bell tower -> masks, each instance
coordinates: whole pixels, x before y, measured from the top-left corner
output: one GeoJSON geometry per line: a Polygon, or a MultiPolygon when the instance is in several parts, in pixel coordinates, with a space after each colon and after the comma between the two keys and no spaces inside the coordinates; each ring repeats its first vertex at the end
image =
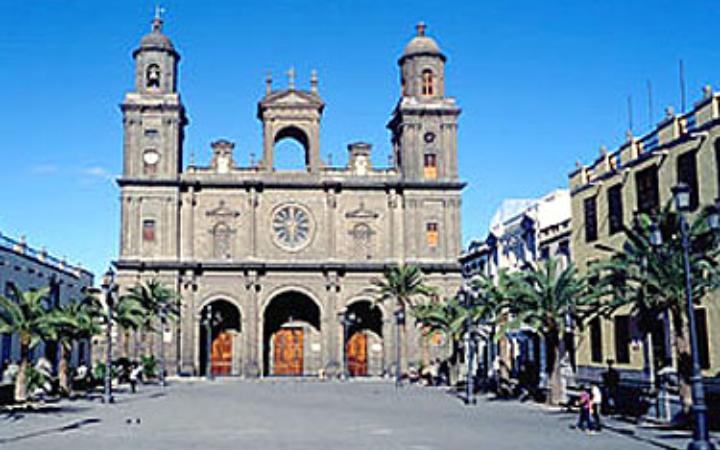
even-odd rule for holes
{"type": "Polygon", "coordinates": [[[395,166],[406,180],[411,181],[457,180],[457,119],[461,111],[454,99],[445,95],[445,56],[434,39],[426,35],[426,25],[420,22],[416,27],[416,35],[407,45],[398,62],[400,69],[401,95],[388,126],[391,132],[395,166]]]}
{"type": "Polygon", "coordinates": [[[309,173],[318,173],[322,167],[320,156],[320,122],[325,104],[318,93],[318,80],[316,71],[312,71],[309,90],[296,89],[295,80],[295,72],[292,67],[288,73],[288,88],[283,90],[273,90],[271,76],[266,81],[266,94],[258,103],[257,116],[262,123],[263,129],[263,155],[261,166],[262,171],[274,171],[274,147],[277,142],[286,138],[294,139],[302,146],[305,154],[305,170],[309,173]]]}
{"type": "Polygon", "coordinates": [[[121,106],[124,130],[123,159],[123,175],[118,181],[121,188],[121,211],[122,223],[120,260],[148,259],[160,259],[167,260],[177,258],[179,233],[178,211],[180,203],[179,187],[175,183],[182,171],[182,154],[184,131],[187,121],[184,108],[177,92],[177,68],[179,57],[170,40],[162,31],[163,22],[158,9],[152,23],[152,31],[141,39],[139,47],[132,53],[135,63],[134,89],[126,94],[121,106]]]}
{"type": "Polygon", "coordinates": [[[124,123],[124,178],[161,179],[175,179],[182,170],[182,153],[183,131],[187,121],[184,108],[177,92],[177,66],[180,58],[169,38],[162,31],[163,22],[158,9],[152,23],[152,31],[141,39],[140,45],[133,53],[136,67],[135,71],[134,90],[127,93],[121,106],[124,123]]]}

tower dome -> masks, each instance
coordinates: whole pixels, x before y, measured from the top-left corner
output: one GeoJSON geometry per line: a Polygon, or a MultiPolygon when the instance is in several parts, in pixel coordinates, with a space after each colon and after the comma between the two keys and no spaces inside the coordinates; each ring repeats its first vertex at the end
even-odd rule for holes
{"type": "Polygon", "coordinates": [[[432,38],[425,35],[426,26],[422,21],[416,25],[417,35],[406,45],[401,59],[418,55],[436,55],[444,58],[444,57],[436,41],[432,38]]]}
{"type": "Polygon", "coordinates": [[[173,45],[169,38],[162,31],[163,20],[158,16],[153,19],[152,26],[152,31],[144,36],[141,39],[139,48],[135,51],[138,52],[144,50],[155,50],[166,51],[172,53],[176,53],[173,45]]]}

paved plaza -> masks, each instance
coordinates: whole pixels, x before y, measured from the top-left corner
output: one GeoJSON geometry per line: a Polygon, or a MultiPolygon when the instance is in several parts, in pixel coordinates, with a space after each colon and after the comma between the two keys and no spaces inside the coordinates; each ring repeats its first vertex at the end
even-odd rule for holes
{"type": "Polygon", "coordinates": [[[476,407],[467,407],[443,390],[417,387],[406,387],[396,390],[391,384],[383,382],[329,382],[282,380],[243,381],[234,379],[213,381],[179,381],[164,389],[146,386],[135,396],[120,392],[116,403],[108,408],[97,401],[77,400],[48,406],[46,412],[4,414],[0,420],[0,446],[9,450],[47,448],[60,450],[169,449],[429,449],[638,449],[659,448],[636,438],[609,431],[589,436],[572,429],[573,415],[548,411],[536,405],[480,399],[476,407]]]}

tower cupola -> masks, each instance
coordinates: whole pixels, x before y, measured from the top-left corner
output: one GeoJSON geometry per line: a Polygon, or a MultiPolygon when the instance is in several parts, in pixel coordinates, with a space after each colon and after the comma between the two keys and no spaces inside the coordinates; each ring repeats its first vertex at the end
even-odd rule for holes
{"type": "Polygon", "coordinates": [[[401,92],[403,97],[419,97],[427,99],[444,97],[444,66],[446,58],[436,41],[431,37],[426,35],[426,25],[421,22],[416,25],[416,34],[406,46],[403,53],[398,62],[401,69],[401,92]]]}
{"type": "Polygon", "coordinates": [[[137,92],[160,94],[174,93],[176,89],[177,64],[180,58],[168,36],[163,33],[163,21],[161,17],[162,9],[158,8],[152,23],[151,32],[142,37],[139,47],[133,53],[136,63],[136,70],[135,83],[137,92]]]}

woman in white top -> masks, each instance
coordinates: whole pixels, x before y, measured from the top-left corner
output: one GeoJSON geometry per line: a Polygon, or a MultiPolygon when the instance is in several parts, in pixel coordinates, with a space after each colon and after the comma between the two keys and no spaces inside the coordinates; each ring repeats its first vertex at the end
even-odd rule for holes
{"type": "Polygon", "coordinates": [[[602,426],[600,417],[601,413],[600,411],[602,403],[602,393],[600,388],[597,384],[593,384],[591,390],[591,406],[592,422],[594,430],[600,432],[602,426]]]}

